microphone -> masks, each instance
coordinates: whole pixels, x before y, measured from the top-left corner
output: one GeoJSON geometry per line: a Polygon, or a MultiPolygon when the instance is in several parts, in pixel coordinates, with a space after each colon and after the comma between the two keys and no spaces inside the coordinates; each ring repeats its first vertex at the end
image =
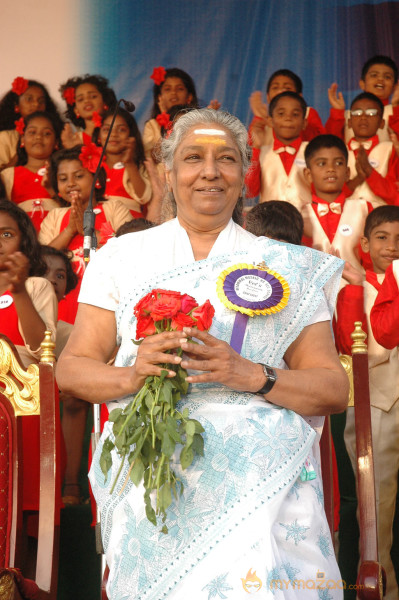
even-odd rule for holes
{"type": "Polygon", "coordinates": [[[127,111],[132,112],[136,111],[135,110],[135,106],[133,102],[123,99],[122,99],[118,102],[123,102],[127,111]]]}
{"type": "Polygon", "coordinates": [[[95,214],[93,210],[93,197],[96,183],[98,179],[105,152],[116,117],[119,106],[123,102],[127,111],[131,112],[135,112],[135,106],[133,102],[126,100],[122,98],[117,102],[109,130],[103,148],[97,168],[94,175],[90,193],[88,206],[84,213],[83,224],[84,237],[83,246],[84,263],[88,264],[90,256],[90,250],[97,248],[97,239],[95,233],[95,214]]]}

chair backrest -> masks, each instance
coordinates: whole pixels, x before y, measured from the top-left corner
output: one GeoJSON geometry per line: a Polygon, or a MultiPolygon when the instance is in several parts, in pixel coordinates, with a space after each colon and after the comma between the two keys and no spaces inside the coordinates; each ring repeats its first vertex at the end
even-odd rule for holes
{"type": "Polygon", "coordinates": [[[54,357],[54,344],[51,340],[51,332],[46,332],[42,348],[41,364],[31,364],[25,371],[14,346],[4,335],[0,335],[0,567],[11,568],[20,568],[22,555],[21,548],[22,514],[21,481],[22,470],[21,457],[21,419],[28,415],[40,415],[40,484],[38,544],[35,581],[40,591],[40,598],[56,599],[57,590],[59,530],[59,502],[57,502],[58,485],[57,462],[57,415],[58,405],[55,398],[54,357]],[[3,523],[1,519],[4,513],[3,523]]]}
{"type": "Polygon", "coordinates": [[[357,583],[358,587],[357,597],[361,600],[382,600],[385,575],[384,570],[379,562],[377,534],[376,500],[374,476],[369,383],[369,371],[367,347],[365,342],[367,335],[361,330],[362,322],[355,322],[355,329],[351,336],[354,342],[352,346],[352,357],[345,356],[340,358],[348,374],[353,376],[353,396],[355,415],[356,447],[357,461],[357,489],[359,513],[360,544],[360,563],[357,583]]]}

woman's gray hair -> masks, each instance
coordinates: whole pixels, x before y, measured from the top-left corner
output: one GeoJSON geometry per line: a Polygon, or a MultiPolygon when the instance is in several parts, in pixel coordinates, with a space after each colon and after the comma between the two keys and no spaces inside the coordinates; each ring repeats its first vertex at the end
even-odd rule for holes
{"type": "Polygon", "coordinates": [[[213,124],[221,126],[228,130],[234,139],[238,147],[242,163],[242,172],[244,176],[250,164],[250,150],[247,144],[247,131],[245,127],[238,118],[226,112],[206,108],[191,110],[181,116],[174,122],[172,131],[169,137],[162,140],[161,150],[162,158],[167,170],[172,170],[174,157],[177,149],[186,134],[191,128],[200,124],[213,124]]]}

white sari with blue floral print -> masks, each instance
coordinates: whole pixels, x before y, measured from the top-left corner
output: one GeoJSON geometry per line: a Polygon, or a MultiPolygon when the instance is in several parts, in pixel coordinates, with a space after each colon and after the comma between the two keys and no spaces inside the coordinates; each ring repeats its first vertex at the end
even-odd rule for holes
{"type": "MultiPolygon", "coordinates": [[[[172,466],[184,484],[184,492],[168,509],[166,522],[169,532],[165,535],[146,519],[143,500],[143,489],[125,482],[128,466],[123,470],[112,496],[109,490],[121,462],[114,452],[112,471],[105,482],[99,464],[103,440],[111,434],[111,425],[107,423],[93,460],[90,476],[93,491],[100,508],[103,542],[110,571],[107,590],[110,600],[160,600],[164,598],[180,600],[245,599],[252,593],[259,599],[306,599],[337,600],[342,598],[342,585],[323,508],[322,482],[312,448],[316,437],[316,431],[299,414],[266,402],[262,396],[237,392],[224,385],[193,385],[179,408],[188,407],[191,416],[201,422],[205,430],[204,457],[197,457],[187,471],[182,471],[176,458],[172,466]],[[306,473],[315,477],[307,481],[306,473]]],[[[291,293],[287,306],[278,314],[249,318],[241,353],[247,359],[282,368],[285,351],[305,327],[316,320],[314,316],[322,305],[332,315],[342,263],[333,257],[312,250],[255,237],[231,222],[219,236],[208,258],[195,263],[186,232],[176,219],[156,228],[112,240],[96,255],[85,275],[79,301],[115,311],[119,349],[116,366],[127,366],[134,362],[137,349],[131,340],[135,338],[134,304],[154,287],[190,293],[200,304],[209,298],[216,311],[210,334],[230,342],[235,313],[222,305],[216,294],[216,280],[222,270],[239,263],[257,264],[263,261],[288,281],[291,293]]],[[[109,402],[109,409],[127,404],[131,397],[109,402]]]]}

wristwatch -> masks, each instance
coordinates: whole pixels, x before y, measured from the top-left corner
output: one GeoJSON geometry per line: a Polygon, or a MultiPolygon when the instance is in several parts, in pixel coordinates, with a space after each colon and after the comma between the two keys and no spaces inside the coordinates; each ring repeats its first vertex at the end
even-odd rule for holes
{"type": "Polygon", "coordinates": [[[264,385],[255,393],[264,395],[270,392],[274,385],[277,380],[277,375],[275,369],[269,366],[262,363],[259,363],[262,367],[265,375],[267,379],[264,385]]]}

